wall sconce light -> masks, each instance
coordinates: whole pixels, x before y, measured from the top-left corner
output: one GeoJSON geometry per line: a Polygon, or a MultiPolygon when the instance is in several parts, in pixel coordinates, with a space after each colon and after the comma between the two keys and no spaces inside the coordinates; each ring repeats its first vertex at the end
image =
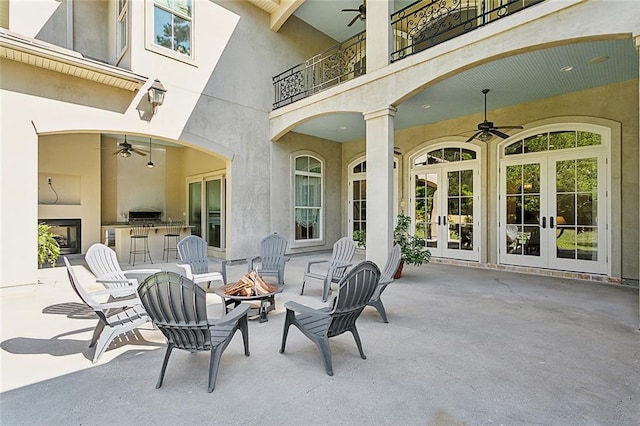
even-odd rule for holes
{"type": "Polygon", "coordinates": [[[163,104],[164,98],[167,91],[162,84],[157,78],[149,89],[147,93],[148,95],[148,99],[153,108],[154,115],[157,111],[157,107],[163,104]]]}
{"type": "Polygon", "coordinates": [[[155,167],[155,165],[152,161],[152,144],[151,139],[150,137],[149,144],[149,161],[146,166],[149,168],[151,168],[155,167]]]}

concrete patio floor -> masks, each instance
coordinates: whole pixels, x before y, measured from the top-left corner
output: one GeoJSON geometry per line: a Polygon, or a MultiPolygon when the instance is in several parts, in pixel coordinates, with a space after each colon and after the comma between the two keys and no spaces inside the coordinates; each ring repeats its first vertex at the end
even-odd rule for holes
{"type": "MultiPolygon", "coordinates": [[[[69,286],[64,268],[43,269],[40,284],[0,289],[2,311],[0,423],[4,425],[98,425],[153,424],[235,425],[270,424],[400,424],[404,425],[519,424],[569,425],[640,425],[640,341],[637,288],[432,263],[418,268],[405,266],[403,277],[389,286],[383,296],[390,323],[384,324],[374,308],[367,307],[357,322],[367,360],[361,359],[350,333],[331,339],[335,376],[326,375],[319,350],[294,327],[290,331],[285,355],[279,353],[284,317],[283,302],[293,299],[312,306],[321,306],[319,282],[308,282],[304,297],[298,294],[306,260],[325,257],[319,256],[295,257],[287,264],[285,288],[267,322],[250,321],[250,357],[244,357],[239,333],[222,356],[215,392],[207,393],[208,353],[172,352],[162,388],[155,388],[165,348],[162,334],[148,325],[115,341],[97,364],[91,364],[93,350],[87,348],[96,319],[82,305],[69,286]]],[[[229,267],[230,282],[245,273],[245,264],[229,267]]],[[[218,316],[222,313],[218,296],[211,296],[211,312],[218,316]]],[[[153,265],[163,269],[178,271],[174,263],[153,265]]],[[[91,279],[90,273],[80,270],[84,279],[91,279]]]]}

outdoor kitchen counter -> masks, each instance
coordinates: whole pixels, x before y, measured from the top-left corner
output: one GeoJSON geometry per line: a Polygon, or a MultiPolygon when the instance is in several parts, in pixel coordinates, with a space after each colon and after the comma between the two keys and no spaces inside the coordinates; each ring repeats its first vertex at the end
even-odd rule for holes
{"type": "MultiPolygon", "coordinates": [[[[115,250],[119,262],[125,264],[129,262],[130,240],[132,225],[123,223],[121,224],[111,224],[102,226],[102,234],[104,239],[104,243],[115,250]]],[[[158,224],[150,227],[148,241],[150,253],[153,261],[159,261],[163,259],[164,236],[167,232],[167,224],[158,224]]],[[[185,225],[181,228],[180,235],[180,239],[191,234],[191,226],[185,225]]],[[[136,259],[136,263],[142,263],[143,259],[143,255],[137,255],[136,259]]],[[[170,254],[170,260],[176,260],[176,251],[170,254]]]]}

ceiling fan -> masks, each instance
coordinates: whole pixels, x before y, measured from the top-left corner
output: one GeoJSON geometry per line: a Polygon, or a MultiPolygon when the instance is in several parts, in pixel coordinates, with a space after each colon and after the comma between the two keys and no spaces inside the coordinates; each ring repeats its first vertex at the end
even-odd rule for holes
{"type": "Polygon", "coordinates": [[[347,26],[350,27],[354,24],[357,19],[359,19],[363,21],[366,19],[366,0],[363,0],[363,3],[357,8],[359,9],[342,9],[342,12],[358,12],[358,14],[351,20],[347,26]]]}
{"type": "Polygon", "coordinates": [[[119,143],[119,149],[112,155],[119,155],[125,158],[130,157],[132,152],[142,156],[147,156],[146,152],[135,148],[127,141],[127,137],[125,134],[125,138],[124,142],[119,143]]]}
{"type": "Polygon", "coordinates": [[[487,89],[483,89],[482,92],[484,95],[484,122],[478,123],[477,127],[478,131],[465,142],[469,142],[476,138],[484,142],[488,141],[495,135],[505,139],[510,136],[506,134],[497,129],[523,129],[523,126],[495,126],[494,123],[487,120],[487,93],[491,90],[487,89]]]}

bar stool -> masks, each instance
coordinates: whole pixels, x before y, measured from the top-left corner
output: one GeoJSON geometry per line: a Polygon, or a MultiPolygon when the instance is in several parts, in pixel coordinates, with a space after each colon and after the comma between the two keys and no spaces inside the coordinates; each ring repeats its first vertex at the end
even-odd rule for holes
{"type": "Polygon", "coordinates": [[[178,259],[178,254],[177,243],[179,240],[181,231],[184,226],[184,222],[179,221],[175,222],[170,221],[165,224],[166,228],[166,233],[164,234],[163,253],[163,260],[165,260],[165,253],[167,262],[171,252],[175,252],[175,259],[178,259]]]}
{"type": "Polygon", "coordinates": [[[130,251],[129,262],[131,265],[131,259],[133,255],[133,266],[135,266],[136,255],[141,254],[143,255],[143,262],[146,262],[146,256],[148,255],[151,263],[153,263],[149,249],[148,240],[148,236],[151,226],[151,225],[143,223],[134,223],[131,228],[130,245],[130,251]]]}

